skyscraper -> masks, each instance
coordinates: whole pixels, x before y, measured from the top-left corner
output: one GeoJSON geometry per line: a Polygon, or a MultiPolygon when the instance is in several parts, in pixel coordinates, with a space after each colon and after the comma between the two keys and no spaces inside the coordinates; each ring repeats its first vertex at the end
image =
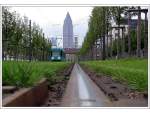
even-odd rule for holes
{"type": "Polygon", "coordinates": [[[69,13],[68,12],[64,21],[63,28],[63,48],[74,48],[73,35],[73,26],[71,18],[69,13]]]}
{"type": "Polygon", "coordinates": [[[78,48],[78,36],[73,37],[75,38],[75,48],[78,48]]]}

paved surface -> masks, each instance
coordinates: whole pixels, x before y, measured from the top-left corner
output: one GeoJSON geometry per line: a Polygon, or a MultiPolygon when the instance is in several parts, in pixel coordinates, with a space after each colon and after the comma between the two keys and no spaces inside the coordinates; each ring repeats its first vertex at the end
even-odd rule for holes
{"type": "Polygon", "coordinates": [[[65,94],[63,98],[61,106],[66,107],[107,107],[112,105],[112,104],[109,100],[90,78],[86,74],[81,68],[78,64],[75,64],[71,74],[70,80],[69,80],[65,94]]]}

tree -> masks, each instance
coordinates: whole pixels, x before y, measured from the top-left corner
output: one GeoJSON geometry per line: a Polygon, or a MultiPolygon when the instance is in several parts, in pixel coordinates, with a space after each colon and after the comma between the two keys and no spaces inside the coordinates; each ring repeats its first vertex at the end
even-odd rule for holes
{"type": "MultiPolygon", "coordinates": [[[[137,28],[137,57],[140,57],[141,55],[141,13],[142,12],[138,11],[138,22],[137,25],[138,23],[137,28]]],[[[139,7],[138,7],[138,10],[142,9],[139,7]]]]}
{"type": "Polygon", "coordinates": [[[120,28],[121,20],[123,20],[124,16],[127,14],[126,9],[128,9],[128,7],[123,7],[117,6],[115,7],[111,7],[110,11],[111,9],[111,12],[113,19],[116,23],[118,27],[117,31],[118,29],[118,34],[117,38],[118,36],[117,45],[117,53],[118,59],[120,57],[121,53],[121,49],[124,45],[121,47],[120,33],[120,28]]]}
{"type": "MultiPolygon", "coordinates": [[[[93,48],[98,39],[102,39],[103,41],[102,45],[104,46],[101,46],[103,50],[102,55],[103,57],[101,58],[105,59],[105,38],[106,36],[109,37],[106,35],[109,29],[110,20],[111,20],[110,12],[109,7],[94,7],[92,11],[92,13],[90,17],[88,27],[89,25],[89,29],[84,41],[81,51],[81,52],[85,51],[84,52],[90,51],[89,54],[90,52],[92,57],[93,55],[93,48]],[[106,28],[107,23],[108,25],[106,28]]],[[[95,53],[96,55],[98,54],[96,53],[95,53]]],[[[97,45],[96,48],[97,50],[97,45]]]]}
{"type": "MultiPolygon", "coordinates": [[[[13,56],[14,58],[14,60],[22,59],[27,60],[31,59],[29,57],[32,53],[32,57],[37,60],[45,60],[41,58],[43,51],[48,53],[51,47],[51,43],[47,40],[46,40],[44,35],[43,37],[43,32],[41,28],[37,24],[33,22],[33,27],[31,24],[31,31],[29,25],[29,20],[26,16],[22,17],[18,14],[15,12],[10,12],[8,7],[3,7],[2,18],[2,32],[3,54],[3,59],[4,61],[4,57],[7,61],[6,56],[13,56]],[[33,50],[31,52],[29,48],[33,48],[33,50]],[[30,41],[30,37],[32,37],[31,39],[30,41]]],[[[46,54],[48,55],[50,54],[46,54]]]]}

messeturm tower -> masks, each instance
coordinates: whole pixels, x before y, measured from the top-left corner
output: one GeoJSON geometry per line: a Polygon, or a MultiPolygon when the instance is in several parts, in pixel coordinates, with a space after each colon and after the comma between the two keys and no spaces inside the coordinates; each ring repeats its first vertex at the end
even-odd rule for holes
{"type": "Polygon", "coordinates": [[[73,27],[72,20],[69,13],[68,12],[64,21],[63,28],[63,48],[74,48],[73,34],[73,27]]]}

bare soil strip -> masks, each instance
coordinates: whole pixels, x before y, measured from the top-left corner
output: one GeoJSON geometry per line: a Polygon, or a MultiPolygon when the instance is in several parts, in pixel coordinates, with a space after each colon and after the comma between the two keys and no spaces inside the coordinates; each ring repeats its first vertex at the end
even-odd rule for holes
{"type": "Polygon", "coordinates": [[[53,82],[55,83],[49,84],[48,85],[48,90],[49,94],[48,98],[42,106],[43,107],[59,107],[61,103],[62,99],[63,96],[66,88],[66,86],[70,77],[70,74],[74,65],[75,64],[71,64],[69,67],[62,71],[58,73],[58,76],[62,76],[64,78],[58,81],[53,82]]]}

